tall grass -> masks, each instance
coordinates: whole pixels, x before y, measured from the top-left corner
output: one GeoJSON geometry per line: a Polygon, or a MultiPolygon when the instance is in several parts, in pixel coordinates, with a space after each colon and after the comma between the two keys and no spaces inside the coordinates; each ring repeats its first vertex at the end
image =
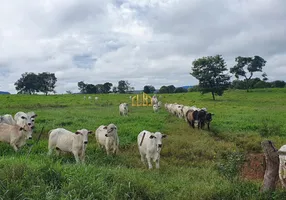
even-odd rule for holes
{"type": "Polygon", "coordinates": [[[259,194],[260,182],[248,180],[242,180],[239,175],[239,166],[243,163],[245,154],[252,152],[261,152],[260,142],[265,139],[271,139],[278,148],[286,141],[285,133],[286,127],[284,120],[286,116],[285,89],[268,89],[266,90],[254,90],[249,93],[242,91],[227,91],[223,97],[218,97],[216,101],[212,101],[209,95],[202,95],[196,92],[180,94],[162,94],[160,100],[164,103],[178,103],[200,107],[207,107],[210,112],[215,113],[211,127],[211,131],[192,129],[182,120],[161,109],[158,113],[154,113],[151,107],[130,107],[129,116],[124,117],[119,115],[118,106],[121,102],[131,103],[128,95],[97,95],[99,100],[84,100],[82,95],[58,95],[50,96],[32,95],[0,95],[0,114],[14,114],[19,111],[35,111],[38,115],[33,141],[29,141],[29,145],[24,146],[17,154],[8,144],[0,143],[0,199],[167,199],[281,199],[285,194],[280,190],[271,194],[259,194]],[[84,128],[94,131],[99,125],[113,123],[117,125],[120,139],[120,151],[118,156],[106,156],[105,152],[97,147],[94,135],[89,136],[85,165],[75,164],[74,156],[68,155],[47,157],[48,131],[54,128],[62,127],[72,131],[84,128]],[[168,135],[163,141],[160,170],[149,170],[141,162],[137,147],[136,140],[138,133],[144,129],[151,131],[159,131],[168,135]],[[36,140],[43,126],[43,134],[38,144],[36,140]]]}

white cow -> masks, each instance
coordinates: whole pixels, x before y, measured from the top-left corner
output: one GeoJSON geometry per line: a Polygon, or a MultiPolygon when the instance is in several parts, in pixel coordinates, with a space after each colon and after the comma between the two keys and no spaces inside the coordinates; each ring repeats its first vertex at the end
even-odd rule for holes
{"type": "Polygon", "coordinates": [[[95,100],[98,100],[100,98],[96,97],[95,96],[95,100]]]}
{"type": "Polygon", "coordinates": [[[280,164],[279,165],[279,177],[283,188],[286,188],[286,145],[284,145],[278,150],[277,154],[278,152],[280,164]]]}
{"type": "Polygon", "coordinates": [[[86,100],[86,96],[84,96],[83,99],[86,100]]]}
{"type": "Polygon", "coordinates": [[[149,169],[153,168],[152,167],[151,160],[152,158],[153,162],[156,162],[156,167],[158,170],[159,166],[160,157],[160,153],[162,146],[162,138],[166,138],[168,136],[164,134],[162,134],[159,132],[152,133],[148,131],[144,130],[141,132],[140,132],[137,138],[138,145],[140,156],[141,154],[141,160],[145,165],[145,157],[147,160],[149,169]]]}
{"type": "Polygon", "coordinates": [[[17,112],[14,116],[14,119],[18,125],[22,127],[26,124],[32,128],[33,128],[33,124],[35,123],[32,123],[31,116],[29,116],[29,115],[25,113],[20,111],[21,112],[17,112]]]}
{"type": "Polygon", "coordinates": [[[154,95],[151,99],[151,101],[153,105],[158,103],[158,101],[157,96],[154,95]]]}
{"type": "Polygon", "coordinates": [[[98,127],[95,133],[97,144],[98,142],[99,147],[103,148],[104,146],[107,154],[108,156],[111,151],[112,151],[113,154],[117,154],[118,153],[119,143],[119,138],[117,132],[117,127],[113,124],[109,124],[108,126],[102,125],[98,127]]]}
{"type": "Polygon", "coordinates": [[[93,98],[90,96],[87,98],[90,100],[93,98]]]}
{"type": "Polygon", "coordinates": [[[79,163],[79,161],[84,162],[85,160],[85,151],[87,146],[88,140],[88,134],[90,134],[93,132],[86,129],[84,129],[78,130],[74,133],[63,128],[56,128],[58,129],[54,129],[49,132],[49,139],[48,148],[49,150],[48,155],[52,155],[53,149],[55,149],[59,152],[68,152],[73,154],[77,163],[79,163]]]}
{"type": "Polygon", "coordinates": [[[0,141],[7,143],[9,143],[14,149],[16,151],[24,145],[26,144],[26,140],[28,139],[32,139],[32,130],[29,126],[25,125],[22,127],[18,125],[12,125],[4,123],[0,123],[0,141]]]}
{"type": "Polygon", "coordinates": [[[126,103],[121,103],[119,106],[119,114],[124,116],[125,115],[129,114],[128,113],[128,104],[126,103]]]}
{"type": "Polygon", "coordinates": [[[26,113],[29,118],[31,119],[32,125],[33,127],[35,124],[35,120],[37,116],[37,114],[35,112],[31,111],[31,112],[26,113]]]}
{"type": "Polygon", "coordinates": [[[159,111],[159,107],[158,104],[154,104],[153,106],[153,110],[154,112],[158,112],[159,111]]]}

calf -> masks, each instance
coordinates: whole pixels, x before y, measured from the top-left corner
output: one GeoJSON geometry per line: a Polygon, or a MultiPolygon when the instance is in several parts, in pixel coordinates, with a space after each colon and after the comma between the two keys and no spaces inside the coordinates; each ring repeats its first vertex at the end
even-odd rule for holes
{"type": "Polygon", "coordinates": [[[77,163],[80,161],[83,163],[85,160],[85,151],[87,146],[88,140],[88,134],[91,134],[92,132],[85,129],[78,130],[74,133],[63,128],[56,128],[58,129],[54,129],[49,132],[49,137],[48,148],[49,150],[48,155],[52,155],[53,149],[55,149],[59,152],[68,152],[73,154],[77,163]]]}
{"type": "Polygon", "coordinates": [[[4,123],[0,123],[0,141],[7,143],[9,143],[14,149],[16,151],[24,145],[26,144],[26,140],[28,139],[32,139],[32,131],[30,127],[26,125],[25,125],[22,127],[16,124],[14,125],[12,125],[4,123]]]}
{"type": "Polygon", "coordinates": [[[145,159],[147,160],[149,169],[152,169],[151,159],[154,161],[152,162],[156,162],[156,168],[159,169],[160,153],[162,146],[162,138],[166,138],[168,136],[164,134],[162,134],[159,132],[152,133],[148,131],[144,130],[141,132],[140,132],[137,138],[138,145],[140,156],[141,154],[141,160],[145,165],[145,159]]]}
{"type": "Polygon", "coordinates": [[[121,103],[119,106],[119,114],[124,116],[128,114],[128,104],[126,103],[121,103]]]}
{"type": "Polygon", "coordinates": [[[189,110],[188,110],[186,114],[186,117],[188,124],[194,128],[195,128],[195,122],[198,122],[198,111],[196,110],[191,110],[193,109],[189,110]]]}
{"type": "Polygon", "coordinates": [[[110,124],[107,126],[103,125],[99,126],[95,133],[97,144],[98,142],[99,147],[103,148],[104,146],[107,154],[108,156],[111,151],[112,151],[113,154],[118,154],[119,140],[117,132],[117,128],[114,124],[110,124]]]}
{"type": "Polygon", "coordinates": [[[284,145],[278,150],[277,154],[278,152],[279,158],[279,178],[281,182],[282,187],[285,189],[286,187],[286,145],[284,145]]]}

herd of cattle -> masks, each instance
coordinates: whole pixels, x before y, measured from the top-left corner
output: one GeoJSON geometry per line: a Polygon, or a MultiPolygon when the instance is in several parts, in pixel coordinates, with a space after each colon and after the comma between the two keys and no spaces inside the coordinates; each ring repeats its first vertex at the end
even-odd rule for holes
{"type": "MultiPolygon", "coordinates": [[[[22,146],[26,144],[26,140],[32,139],[32,135],[35,125],[35,120],[37,116],[34,112],[30,112],[26,113],[22,112],[17,112],[14,116],[7,114],[0,117],[0,141],[2,142],[9,143],[15,151],[18,151],[22,146]]],[[[57,128],[49,131],[48,150],[48,155],[52,154],[53,150],[56,150],[57,155],[68,152],[73,154],[77,163],[85,161],[85,153],[88,141],[88,135],[93,133],[86,129],[77,130],[75,133],[62,128],[57,128]]],[[[159,168],[160,154],[162,146],[162,139],[168,136],[159,132],[151,132],[144,130],[137,135],[137,141],[139,152],[141,156],[141,160],[145,165],[145,160],[147,160],[148,168],[152,168],[151,160],[156,163],[156,168],[159,168]]],[[[165,109],[172,114],[185,120],[188,124],[194,128],[196,123],[199,128],[203,128],[206,123],[209,128],[210,123],[212,120],[213,113],[209,113],[206,108],[198,108],[195,106],[186,106],[175,103],[173,104],[165,103],[165,109]]],[[[106,125],[102,125],[97,128],[95,132],[95,135],[97,143],[100,148],[105,148],[107,155],[111,154],[117,154],[119,146],[119,139],[116,125],[112,124],[106,125]]],[[[278,150],[280,162],[279,174],[283,187],[286,187],[286,144],[278,150]]],[[[119,114],[123,116],[128,115],[128,103],[121,103],[119,106],[119,114]]],[[[161,108],[162,104],[156,97],[152,97],[153,110],[156,112],[161,108]]]]}

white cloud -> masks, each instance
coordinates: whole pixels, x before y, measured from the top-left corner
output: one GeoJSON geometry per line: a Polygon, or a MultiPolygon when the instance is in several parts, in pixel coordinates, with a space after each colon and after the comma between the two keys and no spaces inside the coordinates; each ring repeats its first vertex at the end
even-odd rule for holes
{"type": "Polygon", "coordinates": [[[284,25],[286,21],[286,1],[280,0],[149,0],[64,0],[60,1],[54,0],[36,1],[28,0],[24,2],[14,0],[8,1],[0,0],[0,90],[16,93],[14,83],[20,78],[22,73],[29,72],[39,73],[45,71],[55,73],[58,80],[56,89],[57,93],[63,93],[67,90],[78,92],[77,82],[82,81],[95,84],[109,82],[116,85],[119,80],[127,80],[137,89],[141,89],[147,84],[151,84],[158,88],[163,85],[173,85],[177,86],[197,84],[197,80],[190,75],[193,60],[202,56],[222,54],[229,67],[233,67],[235,56],[250,56],[259,55],[268,60],[264,70],[268,75],[270,80],[285,80],[286,74],[285,59],[286,29],[284,25]]]}

